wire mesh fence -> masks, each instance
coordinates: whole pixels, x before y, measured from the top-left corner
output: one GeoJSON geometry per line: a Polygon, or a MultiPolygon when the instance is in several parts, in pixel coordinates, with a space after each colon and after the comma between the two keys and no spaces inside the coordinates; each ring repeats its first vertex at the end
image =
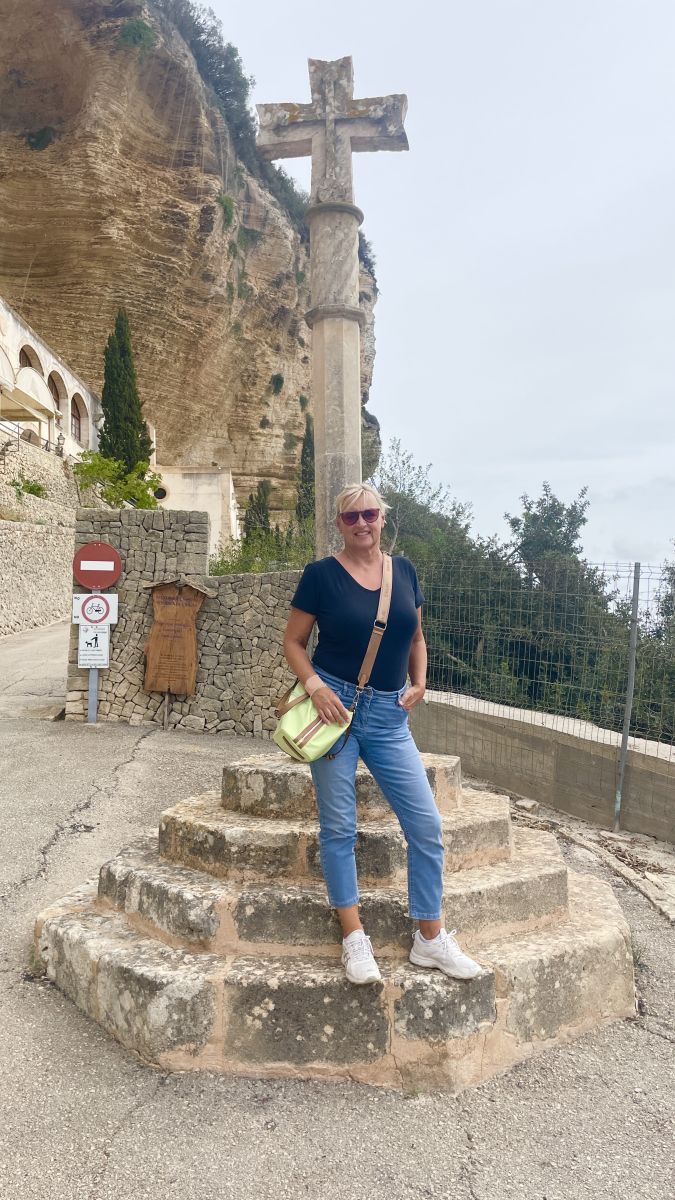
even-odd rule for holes
{"type": "Polygon", "coordinates": [[[420,576],[425,595],[424,620],[429,656],[427,700],[431,710],[419,727],[431,741],[429,748],[458,753],[472,774],[588,819],[672,840],[675,836],[675,568],[634,564],[604,565],[549,560],[524,566],[484,558],[480,561],[449,561],[421,567],[420,576]]]}
{"type": "MultiPolygon", "coordinates": [[[[576,562],[532,564],[527,570],[502,562],[446,562],[421,568],[420,576],[426,599],[424,619],[429,656],[429,688],[440,701],[454,693],[470,697],[477,703],[497,705],[550,716],[550,727],[584,729],[585,735],[603,741],[615,741],[607,734],[621,734],[626,712],[630,665],[630,639],[635,570],[633,563],[609,567],[576,562]]],[[[660,744],[667,758],[675,754],[675,580],[667,569],[643,565],[639,568],[634,692],[629,729],[633,739],[660,744]]]]}

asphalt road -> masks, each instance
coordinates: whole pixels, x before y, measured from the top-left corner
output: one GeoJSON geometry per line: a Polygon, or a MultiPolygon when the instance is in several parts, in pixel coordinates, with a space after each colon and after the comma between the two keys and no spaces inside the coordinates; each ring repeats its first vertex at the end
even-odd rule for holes
{"type": "Polygon", "coordinates": [[[65,621],[35,630],[30,630],[14,636],[0,638],[0,718],[11,719],[28,716],[43,717],[55,716],[65,704],[67,657],[70,624],[65,621]]]}
{"type": "MultiPolygon", "coordinates": [[[[77,1011],[56,989],[29,974],[31,929],[37,911],[98,871],[99,865],[141,830],[156,826],[161,809],[184,797],[217,786],[223,762],[269,748],[269,743],[103,725],[97,727],[16,717],[0,720],[0,812],[3,834],[0,855],[0,1196],[13,1200],[139,1200],[143,1197],[189,1200],[340,1196],[340,1200],[407,1200],[414,1197],[451,1197],[455,1200],[569,1200],[573,1197],[613,1200],[665,1200],[675,1195],[673,1160],[675,1119],[675,929],[622,881],[613,882],[633,930],[638,955],[642,1015],[537,1057],[477,1089],[454,1098],[442,1095],[405,1097],[354,1084],[248,1081],[210,1075],[167,1075],[144,1066],[77,1011]]],[[[574,869],[605,874],[588,852],[562,845],[574,869]]],[[[7,646],[0,642],[0,673],[7,646]]]]}

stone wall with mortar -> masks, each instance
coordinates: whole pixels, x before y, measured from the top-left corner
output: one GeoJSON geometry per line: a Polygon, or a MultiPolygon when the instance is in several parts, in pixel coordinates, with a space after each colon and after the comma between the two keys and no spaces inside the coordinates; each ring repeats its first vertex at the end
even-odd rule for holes
{"type": "Polygon", "coordinates": [[[55,622],[68,616],[71,608],[72,577],[73,529],[70,525],[46,524],[0,520],[0,637],[55,622]]]}
{"type": "MultiPolygon", "coordinates": [[[[100,674],[99,703],[100,720],[163,723],[164,695],[143,692],[144,650],[152,623],[152,595],[141,584],[183,575],[217,593],[206,599],[196,619],[199,654],[196,695],[171,697],[169,724],[173,727],[210,732],[231,732],[269,737],[276,724],[272,708],[283,688],[293,682],[282,660],[281,642],[290,600],[300,573],[296,571],[208,577],[208,514],[170,510],[105,512],[85,508],[78,511],[76,545],[97,539],[109,542],[120,550],[125,570],[118,584],[120,618],[111,631],[110,667],[100,674]]],[[[88,673],[77,669],[77,629],[73,627],[70,646],[66,719],[83,721],[86,717],[88,673]]]]}

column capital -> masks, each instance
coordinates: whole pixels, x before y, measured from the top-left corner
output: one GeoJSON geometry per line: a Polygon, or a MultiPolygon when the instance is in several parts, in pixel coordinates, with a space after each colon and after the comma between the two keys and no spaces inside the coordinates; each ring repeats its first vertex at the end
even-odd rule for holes
{"type": "Polygon", "coordinates": [[[305,321],[311,329],[317,322],[327,319],[344,319],[358,323],[362,330],[365,326],[365,314],[360,308],[339,304],[322,304],[314,307],[306,312],[305,321]]]}
{"type": "Polygon", "coordinates": [[[362,210],[355,205],[350,203],[339,201],[328,201],[309,205],[306,211],[307,219],[311,222],[312,218],[319,215],[329,213],[343,213],[354,216],[360,226],[364,220],[364,214],[362,210]]]}

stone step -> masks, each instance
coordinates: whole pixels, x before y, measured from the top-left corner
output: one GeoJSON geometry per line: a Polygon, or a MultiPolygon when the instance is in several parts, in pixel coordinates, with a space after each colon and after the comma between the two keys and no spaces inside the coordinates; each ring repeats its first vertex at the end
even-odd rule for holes
{"type": "MultiPolygon", "coordinates": [[[[175,862],[201,870],[219,878],[242,882],[258,879],[321,879],[317,820],[268,820],[223,810],[218,793],[210,793],[180,803],[162,814],[159,827],[159,848],[161,855],[175,862]]],[[[447,871],[507,861],[511,855],[511,830],[508,798],[487,793],[472,792],[464,795],[461,807],[443,817],[447,871]]],[[[356,851],[359,879],[366,886],[380,882],[406,882],[406,844],[397,822],[369,821],[361,826],[356,851]]]]}
{"type": "Polygon", "coordinates": [[[175,949],[138,931],[120,913],[96,911],[94,887],[81,889],[41,914],[36,926],[36,953],[48,977],[80,1008],[129,1049],[162,1069],[219,1071],[256,1077],[348,1078],[415,1091],[430,1088],[455,1091],[479,1083],[523,1058],[608,1020],[634,1014],[634,996],[629,932],[609,885],[588,876],[570,879],[570,915],[562,925],[535,934],[486,943],[485,954],[492,966],[466,984],[404,963],[381,963],[383,983],[359,988],[347,983],[340,964],[324,957],[222,956],[175,949]]]}
{"type": "MultiPolygon", "coordinates": [[[[295,762],[280,753],[251,756],[226,766],[223,771],[222,804],[226,810],[264,818],[300,819],[316,817],[316,803],[309,765],[295,762]]],[[[443,814],[453,811],[459,805],[461,793],[461,773],[460,760],[457,756],[423,753],[422,758],[439,811],[443,814]]],[[[382,793],[365,766],[359,762],[356,775],[357,813],[358,821],[395,819],[382,793]]]]}
{"type": "MultiPolygon", "coordinates": [[[[196,946],[222,954],[263,952],[278,955],[297,953],[297,946],[323,953],[338,953],[340,936],[336,914],[328,906],[323,885],[292,885],[236,884],[160,858],[153,839],[147,838],[120,853],[100,869],[98,900],[128,914],[150,933],[183,946],[196,946]]],[[[445,885],[445,909],[448,922],[460,929],[465,942],[483,936],[542,926],[565,918],[567,906],[567,872],[553,835],[531,830],[518,830],[512,860],[487,867],[473,868],[447,875],[445,885]]],[[[412,924],[407,915],[407,899],[403,887],[363,889],[361,903],[363,923],[381,954],[401,957],[409,950],[412,924]]]]}

